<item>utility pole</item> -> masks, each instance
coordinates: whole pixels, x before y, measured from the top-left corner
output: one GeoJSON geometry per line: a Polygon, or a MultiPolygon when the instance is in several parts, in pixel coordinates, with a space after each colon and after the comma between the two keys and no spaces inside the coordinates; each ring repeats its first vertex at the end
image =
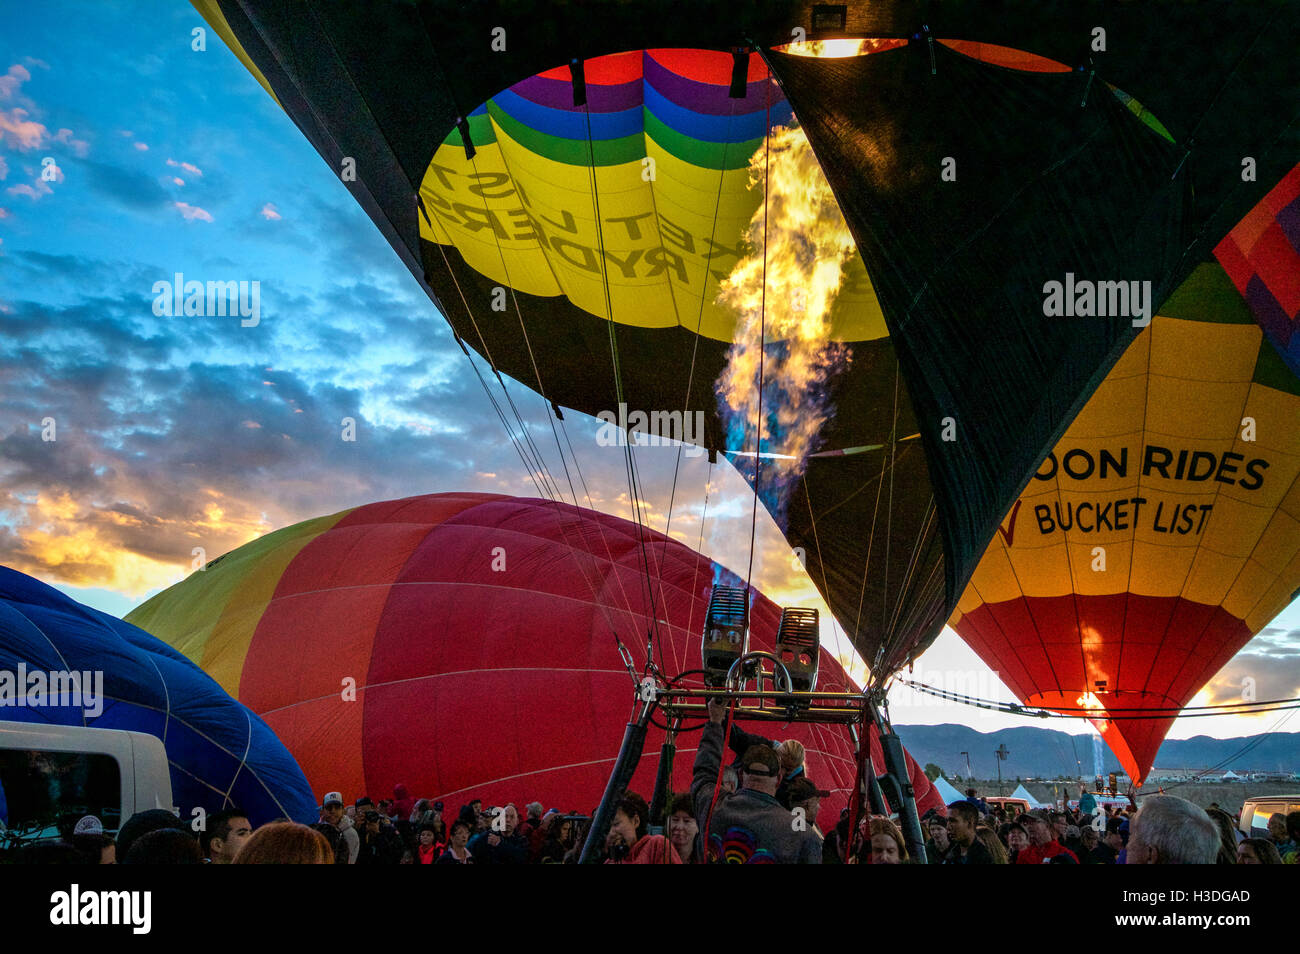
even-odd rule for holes
{"type": "Polygon", "coordinates": [[[995,752],[998,774],[999,795],[1001,792],[1002,781],[1001,768],[1001,762],[1009,757],[1009,752],[1004,743],[1000,743],[998,748],[995,752]]]}

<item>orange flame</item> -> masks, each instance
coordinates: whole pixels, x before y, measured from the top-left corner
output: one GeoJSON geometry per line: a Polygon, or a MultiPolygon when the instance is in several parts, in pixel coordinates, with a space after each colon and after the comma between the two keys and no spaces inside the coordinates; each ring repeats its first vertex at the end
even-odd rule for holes
{"type": "Polygon", "coordinates": [[[746,433],[760,430],[758,450],[776,451],[790,459],[774,459],[773,467],[799,477],[831,411],[821,388],[831,371],[848,360],[848,348],[829,339],[831,309],[843,282],[845,265],[856,252],[856,246],[825,177],[801,128],[778,127],[772,131],[766,147],[760,146],[750,161],[750,188],[766,190],[766,199],[753,214],[747,235],[751,253],[739,261],[720,287],[719,301],[738,311],[737,334],[716,387],[732,421],[743,421],[746,433]],[[777,353],[762,350],[764,341],[785,343],[777,353]],[[758,384],[760,357],[762,361],[762,398],[758,384]]]}

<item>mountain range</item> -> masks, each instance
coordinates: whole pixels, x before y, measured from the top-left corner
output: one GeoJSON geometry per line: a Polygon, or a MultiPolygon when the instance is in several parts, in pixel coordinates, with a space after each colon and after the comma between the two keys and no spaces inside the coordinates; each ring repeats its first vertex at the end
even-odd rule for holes
{"type": "MultiPolygon", "coordinates": [[[[919,764],[936,763],[947,776],[972,774],[981,779],[997,778],[998,769],[995,751],[1004,744],[1009,754],[1000,766],[1003,779],[1072,777],[1124,772],[1118,761],[1098,736],[1078,736],[1040,727],[1021,727],[985,733],[957,724],[894,726],[907,749],[919,764]],[[969,752],[969,772],[965,754],[969,752]]],[[[1270,733],[1224,740],[1200,735],[1186,740],[1166,740],[1159,749],[1154,769],[1214,769],[1216,775],[1229,771],[1293,772],[1300,768],[1300,733],[1270,733]]]]}

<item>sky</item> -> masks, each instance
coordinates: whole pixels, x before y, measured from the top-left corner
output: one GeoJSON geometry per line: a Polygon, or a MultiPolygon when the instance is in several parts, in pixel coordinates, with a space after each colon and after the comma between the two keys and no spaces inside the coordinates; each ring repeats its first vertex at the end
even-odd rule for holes
{"type": "MultiPolygon", "coordinates": [[[[361,504],[416,494],[470,489],[528,496],[539,493],[445,321],[337,177],[214,33],[197,52],[190,32],[204,22],[185,2],[54,2],[0,8],[0,564],[28,573],[99,609],[119,616],[188,574],[198,551],[209,560],[276,528],[361,504]],[[232,318],[155,315],[155,284],[178,274],[208,280],[259,282],[258,323],[232,318]],[[344,418],[356,420],[357,441],[340,440],[344,418]]],[[[638,448],[648,522],[740,571],[748,564],[753,495],[730,466],[680,456],[674,447],[638,448]]],[[[1191,705],[1236,701],[1248,676],[1260,699],[1300,696],[1300,601],[1287,609],[1241,651],[1191,705]]],[[[849,646],[770,518],[758,509],[754,582],[779,604],[820,607],[825,640],[847,658],[849,646]]],[[[578,502],[625,517],[632,514],[621,454],[597,445],[595,419],[568,412],[565,425],[591,494],[578,502]]],[[[990,668],[946,628],[911,677],[985,698],[1015,701],[990,668]]],[[[1027,723],[1087,734],[1086,722],[1026,720],[948,703],[898,687],[889,696],[896,724],[957,722],[986,732],[1027,723]]],[[[1282,715],[1179,719],[1168,737],[1233,737],[1300,727],[1282,715]]],[[[510,382],[510,394],[555,472],[562,468],[540,396],[510,382]]]]}

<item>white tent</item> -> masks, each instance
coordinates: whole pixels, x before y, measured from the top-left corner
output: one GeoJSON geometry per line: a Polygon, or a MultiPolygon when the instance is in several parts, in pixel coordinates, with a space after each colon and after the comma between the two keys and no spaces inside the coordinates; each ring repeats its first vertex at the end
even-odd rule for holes
{"type": "Polygon", "coordinates": [[[1028,803],[1031,808],[1036,808],[1043,807],[1041,803],[1029,792],[1022,783],[1012,794],[1012,798],[1024,799],[1028,803]]]}
{"type": "Polygon", "coordinates": [[[933,785],[938,792],[945,805],[964,800],[965,796],[955,788],[941,776],[934,780],[933,785]]]}

